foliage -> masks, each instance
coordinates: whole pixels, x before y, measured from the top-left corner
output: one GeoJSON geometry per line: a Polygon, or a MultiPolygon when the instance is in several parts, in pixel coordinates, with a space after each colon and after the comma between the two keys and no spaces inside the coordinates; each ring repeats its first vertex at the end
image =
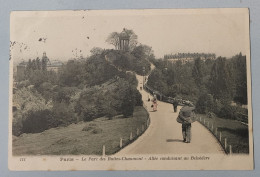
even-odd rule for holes
{"type": "Polygon", "coordinates": [[[22,132],[27,133],[38,133],[43,131],[49,128],[59,126],[54,121],[52,112],[49,110],[41,110],[37,111],[30,111],[24,118],[23,116],[22,128],[22,132]]]}
{"type": "Polygon", "coordinates": [[[143,50],[145,48],[140,48],[142,50],[134,51],[135,55],[134,55],[132,51],[131,53],[127,51],[117,51],[113,50],[107,51],[106,55],[113,64],[118,67],[122,70],[129,71],[134,71],[138,74],[140,75],[147,74],[150,70],[151,67],[149,61],[146,59],[151,56],[146,55],[144,51],[143,50]],[[135,57],[137,56],[141,57],[139,56],[144,55],[144,57],[139,58],[135,57]],[[138,53],[139,52],[141,53],[138,53]],[[146,70],[143,70],[144,69],[146,70]]]}
{"type": "Polygon", "coordinates": [[[202,86],[203,82],[204,70],[204,63],[200,58],[196,58],[198,59],[195,59],[194,64],[192,71],[192,75],[198,88],[202,86]]]}
{"type": "Polygon", "coordinates": [[[230,69],[228,66],[228,64],[226,58],[218,57],[213,66],[211,72],[211,74],[209,82],[209,90],[214,96],[214,98],[220,99],[231,100],[231,99],[233,96],[233,92],[231,76],[230,69]]]}
{"type": "Polygon", "coordinates": [[[192,62],[183,63],[180,61],[173,63],[166,60],[158,59],[159,60],[151,59],[150,60],[156,67],[150,75],[148,79],[148,86],[168,97],[178,97],[196,102],[196,111],[200,113],[213,113],[220,117],[234,119],[234,118],[239,119],[239,115],[235,114],[235,110],[239,112],[243,111],[237,106],[231,106],[232,101],[236,102],[238,105],[247,104],[247,83],[246,60],[246,56],[243,56],[241,53],[229,59],[219,57],[215,60],[211,59],[204,60],[197,58],[192,62]]]}
{"type": "Polygon", "coordinates": [[[109,33],[111,34],[107,37],[106,42],[110,44],[114,45],[116,50],[120,49],[120,35],[124,34],[123,33],[129,36],[129,50],[132,51],[137,44],[138,43],[137,40],[138,37],[137,36],[134,32],[133,30],[124,28],[123,32],[119,33],[120,32],[115,32],[109,33]]]}
{"type": "Polygon", "coordinates": [[[215,112],[215,104],[213,96],[211,94],[203,93],[205,94],[201,94],[200,98],[199,96],[197,103],[196,101],[196,110],[198,113],[205,114],[209,112],[215,112]]]}

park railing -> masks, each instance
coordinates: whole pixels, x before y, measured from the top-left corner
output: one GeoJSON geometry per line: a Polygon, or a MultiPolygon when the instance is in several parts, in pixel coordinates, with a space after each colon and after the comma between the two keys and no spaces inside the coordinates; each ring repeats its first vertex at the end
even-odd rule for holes
{"type": "MultiPolygon", "coordinates": [[[[228,143],[228,138],[223,136],[221,131],[218,131],[218,127],[215,127],[214,124],[206,120],[205,118],[197,117],[197,121],[200,123],[212,133],[215,137],[219,143],[226,154],[232,154],[232,145],[228,143]]],[[[148,92],[153,95],[155,94],[158,100],[169,103],[173,103],[173,101],[177,101],[179,105],[193,105],[193,103],[188,100],[178,99],[170,97],[167,97],[159,92],[146,85],[145,83],[144,88],[147,92],[148,92]]]]}
{"type": "Polygon", "coordinates": [[[229,142],[227,137],[223,136],[222,131],[220,131],[219,132],[218,127],[215,126],[213,122],[209,121],[206,119],[200,116],[197,116],[196,118],[199,123],[209,130],[212,134],[217,140],[218,142],[221,146],[225,153],[225,154],[229,154],[229,155],[233,154],[232,146],[229,142]]]}
{"type": "MultiPolygon", "coordinates": [[[[148,128],[150,124],[150,114],[148,110],[146,105],[143,105],[144,109],[146,110],[148,115],[147,119],[141,126],[137,127],[135,131],[133,131],[129,132],[129,134],[128,138],[126,138],[120,137],[118,141],[118,147],[117,147],[118,149],[114,154],[118,152],[125,147],[133,142],[145,132],[148,128]]],[[[102,150],[102,155],[105,156],[106,156],[106,147],[107,146],[103,145],[102,150]]]]}

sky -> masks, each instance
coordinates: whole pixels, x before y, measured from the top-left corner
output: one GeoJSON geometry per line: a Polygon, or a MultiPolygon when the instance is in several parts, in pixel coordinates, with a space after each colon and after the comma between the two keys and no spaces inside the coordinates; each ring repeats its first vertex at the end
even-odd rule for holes
{"type": "Polygon", "coordinates": [[[109,10],[55,11],[16,11],[11,13],[10,20],[10,41],[15,42],[11,47],[11,55],[14,61],[28,60],[30,58],[42,57],[44,50],[50,59],[67,60],[81,54],[83,57],[90,56],[90,51],[93,47],[110,48],[115,47],[105,42],[109,34],[113,32],[121,32],[123,28],[132,29],[138,37],[138,42],[152,47],[156,57],[160,58],[167,54],[182,52],[197,52],[214,53],[218,56],[230,57],[241,52],[245,55],[249,50],[249,17],[247,9],[227,9],[167,9],[161,10],[157,9],[151,10],[109,10]]]}

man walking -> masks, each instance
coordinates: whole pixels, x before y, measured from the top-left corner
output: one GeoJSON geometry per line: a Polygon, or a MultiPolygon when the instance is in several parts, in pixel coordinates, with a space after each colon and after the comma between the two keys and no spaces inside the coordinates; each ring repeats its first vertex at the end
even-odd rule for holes
{"type": "Polygon", "coordinates": [[[174,112],[177,112],[178,101],[174,99],[173,104],[172,102],[173,106],[174,112]]]}
{"type": "Polygon", "coordinates": [[[191,122],[192,124],[195,120],[195,116],[194,109],[195,109],[194,107],[184,106],[180,111],[179,116],[177,118],[177,122],[182,124],[182,128],[183,142],[190,143],[191,141],[191,122]]]}

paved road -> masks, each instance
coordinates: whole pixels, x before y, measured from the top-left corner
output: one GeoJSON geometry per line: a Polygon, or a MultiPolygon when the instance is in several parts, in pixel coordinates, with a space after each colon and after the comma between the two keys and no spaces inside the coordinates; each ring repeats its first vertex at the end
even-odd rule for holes
{"type": "Polygon", "coordinates": [[[143,77],[138,75],[137,74],[137,78],[139,83],[138,89],[142,95],[144,103],[150,113],[151,124],[150,125],[143,135],[139,137],[136,141],[126,147],[117,153],[117,155],[144,154],[178,154],[201,153],[207,153],[224,154],[223,150],[211,133],[204,127],[198,122],[194,122],[191,129],[192,135],[191,143],[183,143],[182,141],[181,124],[177,123],[176,120],[180,107],[178,107],[178,112],[174,114],[172,105],[167,103],[162,102],[158,102],[158,112],[152,112],[151,103],[147,101],[149,95],[151,99],[153,97],[145,91],[139,89],[142,85],[143,77]]]}

